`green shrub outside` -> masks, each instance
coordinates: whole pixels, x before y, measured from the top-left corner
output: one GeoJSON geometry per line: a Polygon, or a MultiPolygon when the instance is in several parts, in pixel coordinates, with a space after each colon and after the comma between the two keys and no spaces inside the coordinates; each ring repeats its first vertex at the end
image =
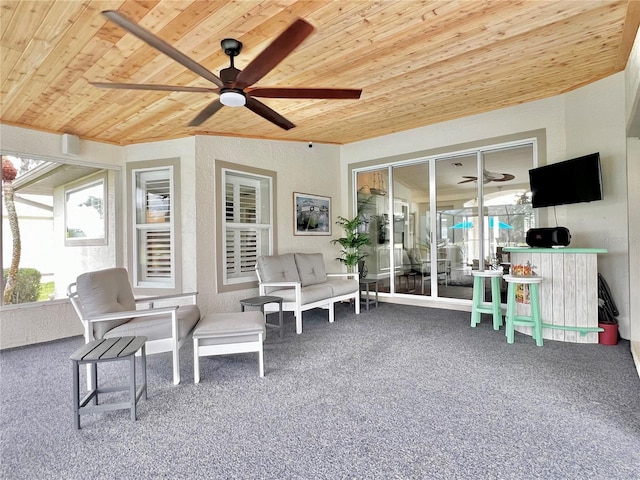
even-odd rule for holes
{"type": "MultiPolygon", "coordinates": [[[[18,269],[17,281],[11,298],[9,304],[15,304],[37,302],[39,298],[41,274],[38,270],[31,268],[18,269]]],[[[3,270],[3,276],[4,284],[6,284],[8,269],[3,270]]]]}
{"type": "Polygon", "coordinates": [[[55,282],[45,282],[40,284],[40,289],[38,301],[47,301],[54,297],[53,296],[55,292],[55,282]]]}

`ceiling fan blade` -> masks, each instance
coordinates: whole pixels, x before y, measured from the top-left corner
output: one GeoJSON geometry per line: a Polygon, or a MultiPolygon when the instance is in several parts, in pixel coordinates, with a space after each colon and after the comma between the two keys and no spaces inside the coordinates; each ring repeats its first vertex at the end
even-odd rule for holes
{"type": "Polygon", "coordinates": [[[295,125],[263,103],[251,97],[247,97],[247,102],[245,106],[257,114],[269,121],[286,130],[288,130],[295,127],[295,125]]]}
{"type": "Polygon", "coordinates": [[[511,174],[504,173],[500,175],[502,175],[502,178],[494,178],[490,180],[492,181],[499,182],[503,182],[507,181],[512,180],[516,177],[515,176],[511,174]]]}
{"type": "Polygon", "coordinates": [[[309,88],[287,87],[253,87],[245,90],[245,93],[255,97],[270,98],[287,98],[310,99],[359,99],[361,95],[362,90],[354,89],[322,88],[309,88]]]}
{"type": "Polygon", "coordinates": [[[220,89],[216,88],[200,87],[178,86],[151,84],[141,84],[119,83],[89,82],[90,84],[99,88],[116,89],[148,90],[159,91],[191,92],[206,92],[219,93],[220,89]]]}
{"type": "Polygon", "coordinates": [[[472,182],[477,181],[477,177],[465,176],[463,176],[463,178],[467,178],[467,180],[464,180],[457,183],[460,184],[472,182]]]}
{"type": "Polygon", "coordinates": [[[113,10],[106,10],[101,13],[110,20],[156,49],[168,56],[200,76],[210,81],[221,88],[224,86],[223,82],[214,74],[207,69],[152,33],[135,23],[125,16],[118,12],[113,10]]]}
{"type": "Polygon", "coordinates": [[[314,28],[311,24],[300,18],[293,23],[255,58],[239,73],[233,86],[233,88],[243,89],[255,83],[268,73],[308,37],[313,32],[314,28]]]}
{"type": "Polygon", "coordinates": [[[220,101],[220,99],[217,99],[212,102],[206,107],[188,124],[191,127],[200,125],[205,121],[212,116],[224,106],[220,101]]]}

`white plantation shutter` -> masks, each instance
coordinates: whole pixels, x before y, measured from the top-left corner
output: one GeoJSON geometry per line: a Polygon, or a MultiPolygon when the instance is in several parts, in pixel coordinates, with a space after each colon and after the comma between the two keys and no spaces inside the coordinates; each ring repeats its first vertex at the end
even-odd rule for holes
{"type": "Polygon", "coordinates": [[[271,197],[271,180],[267,177],[263,177],[225,170],[224,174],[225,196],[224,246],[225,258],[225,267],[224,278],[225,284],[246,282],[255,279],[255,264],[258,256],[270,252],[272,232],[271,197]]]}
{"type": "Polygon", "coordinates": [[[226,256],[227,260],[226,265],[227,276],[230,277],[246,276],[247,273],[253,274],[254,267],[257,259],[258,244],[258,233],[254,230],[250,230],[234,228],[228,228],[226,235],[226,256]]]}
{"type": "Polygon", "coordinates": [[[175,269],[173,210],[172,202],[173,190],[173,179],[171,166],[159,169],[135,170],[133,176],[136,200],[135,225],[136,244],[135,257],[134,283],[136,287],[173,288],[175,284],[175,269]]]}
{"type": "Polygon", "coordinates": [[[167,229],[163,230],[143,230],[141,236],[143,243],[141,247],[145,249],[145,253],[146,261],[141,276],[141,281],[158,282],[164,283],[171,280],[172,270],[171,241],[171,231],[167,229]]]}

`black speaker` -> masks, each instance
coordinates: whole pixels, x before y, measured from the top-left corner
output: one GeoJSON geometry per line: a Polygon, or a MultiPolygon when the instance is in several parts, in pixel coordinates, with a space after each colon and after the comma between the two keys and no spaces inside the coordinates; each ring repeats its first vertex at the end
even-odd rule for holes
{"type": "Polygon", "coordinates": [[[568,246],[571,239],[570,231],[565,227],[551,227],[549,228],[534,228],[527,231],[526,238],[526,243],[532,247],[540,247],[545,248],[561,246],[568,246]]]}

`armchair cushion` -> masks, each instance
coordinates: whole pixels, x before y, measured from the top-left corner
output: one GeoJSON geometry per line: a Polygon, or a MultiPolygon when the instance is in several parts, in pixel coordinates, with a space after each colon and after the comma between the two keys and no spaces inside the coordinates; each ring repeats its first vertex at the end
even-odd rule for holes
{"type": "MultiPolygon", "coordinates": [[[[77,277],[77,291],[82,300],[85,315],[89,317],[101,314],[136,310],[135,298],[131,289],[126,268],[110,268],[103,270],[84,273],[77,277]]],[[[93,333],[95,339],[102,339],[107,331],[129,322],[128,318],[98,322],[93,323],[93,333]]]]}
{"type": "Polygon", "coordinates": [[[295,253],[294,256],[302,287],[323,283],[327,281],[327,276],[324,263],[323,255],[319,253],[311,254],[295,253]]]}
{"type": "MultiPolygon", "coordinates": [[[[107,337],[132,336],[138,336],[142,335],[146,336],[148,341],[172,337],[171,314],[135,318],[108,331],[104,336],[107,337]]],[[[190,333],[197,323],[200,318],[200,311],[197,305],[181,305],[178,310],[178,339],[180,340],[186,337],[190,333]]]]}

